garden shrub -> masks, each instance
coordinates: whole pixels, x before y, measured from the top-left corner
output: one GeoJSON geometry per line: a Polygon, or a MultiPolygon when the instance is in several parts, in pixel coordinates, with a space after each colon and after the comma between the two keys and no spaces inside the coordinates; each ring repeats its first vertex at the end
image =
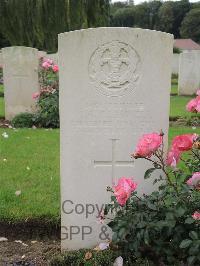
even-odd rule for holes
{"type": "Polygon", "coordinates": [[[34,124],[35,119],[35,115],[34,114],[25,112],[26,113],[21,113],[17,115],[12,119],[11,124],[13,127],[18,128],[29,128],[33,126],[34,124]]]}
{"type": "MultiPolygon", "coordinates": [[[[119,251],[109,249],[102,251],[86,250],[82,249],[84,250],[73,251],[69,251],[64,253],[63,254],[53,258],[50,264],[52,266],[67,266],[65,265],[74,266],[113,266],[113,264],[115,260],[119,255],[119,251]],[[87,254],[90,254],[89,258],[87,258],[87,254]]],[[[149,266],[153,265],[151,264],[147,261],[142,259],[138,259],[138,260],[130,254],[126,254],[126,256],[124,256],[124,266],[149,266]]]]}
{"type": "Polygon", "coordinates": [[[177,136],[172,140],[172,146],[167,155],[167,159],[164,158],[163,134],[153,133],[151,134],[146,134],[140,139],[135,152],[132,156],[135,159],[146,159],[152,163],[152,167],[145,172],[144,179],[153,177],[153,183],[160,182],[159,190],[151,193],[150,195],[138,195],[136,191],[137,185],[131,178],[124,177],[119,180],[117,185],[107,190],[115,194],[111,196],[111,202],[106,207],[104,211],[105,217],[111,213],[114,218],[108,224],[114,233],[112,240],[114,244],[118,245],[121,255],[129,253],[138,258],[145,257],[152,261],[156,265],[200,265],[200,162],[200,137],[195,134],[189,134],[177,136]],[[177,166],[180,159],[185,165],[184,170],[179,169],[177,166]],[[188,153],[188,160],[181,155],[186,152],[188,153]]]}
{"type": "Polygon", "coordinates": [[[182,53],[181,52],[181,50],[179,48],[175,47],[173,49],[173,53],[178,54],[182,53]]]}
{"type": "Polygon", "coordinates": [[[35,115],[35,123],[38,125],[36,126],[48,128],[49,127],[54,128],[58,128],[59,126],[59,108],[58,104],[59,98],[59,92],[60,91],[56,90],[52,93],[53,92],[46,92],[40,95],[40,96],[37,102],[38,110],[35,115]]]}
{"type": "Polygon", "coordinates": [[[58,128],[59,126],[59,90],[58,71],[58,67],[57,65],[53,63],[53,61],[49,59],[42,58],[40,59],[39,74],[40,92],[38,93],[34,93],[33,97],[36,101],[37,111],[35,114],[35,122],[38,127],[47,127],[58,128]]]}

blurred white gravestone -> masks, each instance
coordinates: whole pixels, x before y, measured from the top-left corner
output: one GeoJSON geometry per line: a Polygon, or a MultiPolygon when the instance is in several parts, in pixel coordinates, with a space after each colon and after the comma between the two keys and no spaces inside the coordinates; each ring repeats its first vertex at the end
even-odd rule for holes
{"type": "Polygon", "coordinates": [[[32,112],[35,106],[35,102],[32,97],[33,93],[39,91],[38,74],[38,63],[39,65],[38,56],[38,50],[33,48],[18,46],[14,47],[2,48],[3,60],[4,64],[3,71],[5,99],[5,115],[6,119],[10,120],[16,115],[23,112],[32,112]]]}
{"type": "Polygon", "coordinates": [[[179,70],[179,62],[180,54],[173,53],[175,54],[173,54],[172,67],[172,74],[178,74],[179,70]]]}
{"type": "Polygon", "coordinates": [[[200,51],[194,51],[190,52],[185,52],[180,54],[179,74],[178,81],[178,94],[181,95],[192,95],[196,93],[196,92],[200,87],[200,51]]]}
{"type": "Polygon", "coordinates": [[[123,176],[129,177],[134,176],[138,184],[138,191],[148,193],[155,189],[152,184],[152,179],[144,180],[144,173],[150,163],[139,160],[133,163],[130,157],[135,148],[137,142],[142,134],[163,130],[168,135],[170,82],[173,45],[173,37],[169,34],[154,31],[128,28],[97,28],[64,33],[59,35],[60,99],[61,141],[61,190],[62,212],[62,249],[76,249],[93,247],[100,242],[104,242],[108,236],[108,229],[97,222],[98,212],[105,203],[109,202],[111,194],[106,191],[106,186],[111,186],[119,178],[123,176]]]}

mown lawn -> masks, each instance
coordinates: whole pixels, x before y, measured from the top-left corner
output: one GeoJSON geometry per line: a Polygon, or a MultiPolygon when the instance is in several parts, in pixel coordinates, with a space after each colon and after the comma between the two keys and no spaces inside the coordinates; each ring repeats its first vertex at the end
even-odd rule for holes
{"type": "Polygon", "coordinates": [[[171,93],[174,94],[178,94],[178,77],[172,77],[171,82],[171,93]]]}
{"type": "Polygon", "coordinates": [[[4,92],[4,89],[2,84],[0,84],[0,93],[4,92]]]}
{"type": "Polygon", "coordinates": [[[5,116],[5,112],[4,99],[3,97],[0,97],[0,118],[4,118],[5,116]]]}
{"type": "Polygon", "coordinates": [[[45,218],[56,221],[59,217],[59,130],[45,130],[21,129],[15,131],[11,129],[0,129],[0,220],[23,220],[31,218],[45,218]],[[7,132],[9,136],[8,138],[2,138],[2,132],[7,132]],[[21,190],[21,195],[16,197],[15,192],[21,190]]]}
{"type": "MultiPolygon", "coordinates": [[[[59,214],[59,130],[31,129],[21,129],[17,130],[7,129],[0,129],[0,220],[18,221],[22,221],[33,218],[36,219],[46,218],[56,223],[58,222],[59,214]],[[2,132],[7,132],[9,137],[7,138],[2,137],[2,132]],[[14,193],[19,190],[21,191],[21,195],[17,197],[14,193]]],[[[200,134],[200,128],[194,131],[192,128],[176,128],[170,128],[169,137],[170,141],[175,135],[192,132],[196,132],[200,134]]]]}
{"type": "Polygon", "coordinates": [[[193,98],[195,98],[192,96],[171,96],[170,99],[170,117],[180,117],[189,118],[193,116],[199,116],[200,118],[200,114],[197,114],[191,113],[186,110],[186,106],[189,101],[193,98]]]}

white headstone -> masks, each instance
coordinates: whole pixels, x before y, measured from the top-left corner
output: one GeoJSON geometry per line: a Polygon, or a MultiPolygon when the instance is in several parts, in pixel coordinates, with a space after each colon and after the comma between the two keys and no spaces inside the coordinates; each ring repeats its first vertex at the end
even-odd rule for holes
{"type": "Polygon", "coordinates": [[[195,94],[198,89],[199,87],[200,89],[200,51],[194,51],[190,52],[187,52],[181,53],[180,58],[179,70],[178,85],[178,94],[181,95],[191,95],[195,94]]]}
{"type": "Polygon", "coordinates": [[[179,60],[180,54],[173,53],[175,54],[173,54],[172,67],[172,73],[174,74],[178,74],[179,70],[179,60]]]}
{"type": "Polygon", "coordinates": [[[134,164],[129,155],[134,151],[138,139],[145,133],[158,132],[162,129],[168,135],[170,82],[173,39],[172,35],[160,32],[140,29],[126,28],[97,28],[64,33],[59,35],[60,97],[61,141],[61,174],[62,220],[62,249],[75,249],[92,247],[105,240],[104,227],[97,222],[98,211],[102,205],[109,202],[111,194],[106,191],[106,187],[111,185],[123,176],[130,177],[134,176],[138,184],[138,192],[150,193],[153,189],[152,180],[144,180],[144,173],[150,164],[138,159],[134,164]],[[94,207],[95,212],[87,217],[86,208],[92,213],[94,207]]]}
{"type": "Polygon", "coordinates": [[[38,74],[38,50],[33,48],[17,46],[15,47],[2,48],[4,65],[3,72],[4,81],[5,103],[5,115],[6,119],[10,120],[16,115],[22,112],[31,112],[34,108],[35,102],[32,97],[33,93],[39,91],[38,74]]]}

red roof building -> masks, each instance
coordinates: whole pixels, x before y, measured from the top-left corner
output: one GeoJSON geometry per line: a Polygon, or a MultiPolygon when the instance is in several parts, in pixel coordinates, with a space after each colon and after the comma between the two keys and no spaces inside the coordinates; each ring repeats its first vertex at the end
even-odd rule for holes
{"type": "Polygon", "coordinates": [[[200,45],[192,40],[193,39],[175,39],[174,42],[174,47],[179,49],[182,50],[200,50],[200,45]]]}

